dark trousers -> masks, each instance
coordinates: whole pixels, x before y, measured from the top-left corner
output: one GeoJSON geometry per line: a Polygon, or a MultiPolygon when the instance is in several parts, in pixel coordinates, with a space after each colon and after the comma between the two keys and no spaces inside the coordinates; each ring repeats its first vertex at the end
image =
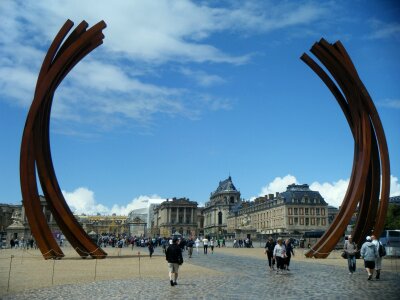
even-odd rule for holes
{"type": "Polygon", "coordinates": [[[207,254],[208,245],[204,245],[204,254],[207,254]]]}
{"type": "Polygon", "coordinates": [[[269,267],[272,268],[274,264],[273,263],[273,254],[268,251],[267,254],[269,267]]]}
{"type": "Polygon", "coordinates": [[[279,269],[283,270],[284,268],[284,258],[277,256],[276,255],[277,269],[279,269]]]}
{"type": "Polygon", "coordinates": [[[288,268],[290,264],[291,256],[287,256],[285,259],[285,264],[287,268],[288,268]]]}

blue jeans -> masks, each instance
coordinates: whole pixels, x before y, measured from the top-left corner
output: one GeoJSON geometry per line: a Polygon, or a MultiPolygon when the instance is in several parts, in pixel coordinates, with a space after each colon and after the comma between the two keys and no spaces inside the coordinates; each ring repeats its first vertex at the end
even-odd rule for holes
{"type": "Polygon", "coordinates": [[[356,259],[355,255],[348,255],[348,267],[350,272],[352,273],[356,271],[356,259]]]}

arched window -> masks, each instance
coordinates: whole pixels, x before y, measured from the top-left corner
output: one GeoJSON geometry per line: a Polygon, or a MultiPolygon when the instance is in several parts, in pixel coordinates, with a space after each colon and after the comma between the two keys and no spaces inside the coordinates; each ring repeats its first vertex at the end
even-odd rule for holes
{"type": "Polygon", "coordinates": [[[221,210],[218,214],[218,224],[221,225],[222,223],[222,214],[221,210]]]}

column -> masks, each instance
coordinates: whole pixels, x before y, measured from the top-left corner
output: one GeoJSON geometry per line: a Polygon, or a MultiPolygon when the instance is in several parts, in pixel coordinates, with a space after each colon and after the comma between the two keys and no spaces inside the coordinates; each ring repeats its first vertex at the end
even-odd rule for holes
{"type": "Polygon", "coordinates": [[[21,219],[23,224],[27,222],[25,213],[25,209],[23,205],[22,204],[21,215],[21,219]]]}
{"type": "Polygon", "coordinates": [[[194,208],[191,208],[191,216],[190,223],[192,223],[193,225],[194,221],[194,208]]]}
{"type": "Polygon", "coordinates": [[[183,210],[183,223],[186,224],[186,207],[184,207],[183,210]]]}

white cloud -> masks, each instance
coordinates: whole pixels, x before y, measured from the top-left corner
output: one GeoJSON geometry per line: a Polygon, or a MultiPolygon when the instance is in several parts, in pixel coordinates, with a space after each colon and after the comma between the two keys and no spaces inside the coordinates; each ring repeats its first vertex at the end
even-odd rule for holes
{"type": "Polygon", "coordinates": [[[145,208],[149,207],[150,204],[158,204],[166,200],[166,199],[161,198],[157,195],[147,196],[142,195],[136,198],[135,198],[128,204],[126,206],[122,205],[121,206],[117,204],[113,205],[112,210],[111,208],[111,213],[115,213],[118,215],[128,215],[132,210],[136,209],[145,208]]]}
{"type": "Polygon", "coordinates": [[[370,26],[371,24],[372,32],[366,37],[369,39],[380,39],[399,38],[400,36],[400,23],[385,23],[379,20],[375,19],[370,21],[370,26]]]}
{"type": "Polygon", "coordinates": [[[77,214],[95,215],[99,213],[103,215],[109,215],[114,214],[127,216],[133,209],[147,208],[150,204],[155,203],[157,204],[167,200],[162,198],[157,195],[145,196],[147,195],[142,195],[131,200],[131,202],[125,205],[114,204],[111,209],[104,205],[98,203],[95,199],[94,192],[89,189],[85,187],[80,187],[71,192],[62,191],[67,203],[72,211],[77,214]]]}
{"type": "Polygon", "coordinates": [[[206,87],[212,86],[217,84],[221,84],[225,82],[225,80],[221,77],[217,75],[209,74],[203,71],[194,71],[188,68],[180,68],[180,72],[190,78],[194,80],[197,84],[201,86],[206,87]]]}
{"type": "Polygon", "coordinates": [[[382,107],[392,108],[396,109],[400,109],[400,99],[386,99],[379,101],[377,104],[382,107]]]}
{"type": "Polygon", "coordinates": [[[84,187],[81,187],[71,192],[62,191],[66,201],[72,211],[79,214],[81,213],[90,214],[98,214],[96,213],[104,214],[108,213],[109,209],[105,206],[101,204],[97,204],[94,198],[94,192],[84,187]]]}
{"type": "MultiPolygon", "coordinates": [[[[150,196],[142,195],[132,199],[129,203],[125,205],[115,204],[110,208],[104,205],[97,203],[94,192],[85,187],[80,187],[71,192],[62,191],[67,203],[73,212],[79,214],[84,213],[88,215],[94,215],[98,213],[105,215],[110,215],[114,213],[118,215],[128,215],[133,209],[147,208],[150,204],[154,203],[158,204],[166,200],[155,194],[150,196]]],[[[336,207],[340,206],[346,193],[349,182],[349,179],[345,180],[341,179],[333,183],[325,182],[324,183],[314,182],[310,184],[310,189],[314,191],[318,191],[328,204],[336,207]]],[[[299,183],[295,176],[289,174],[283,177],[277,177],[261,189],[260,196],[286,191],[287,186],[294,183],[299,185],[299,183]]],[[[398,177],[391,175],[391,184],[390,195],[391,197],[400,195],[400,185],[398,177]]],[[[251,198],[254,200],[255,196],[251,198]]]]}
{"type": "Polygon", "coordinates": [[[321,183],[317,182],[313,182],[310,186],[310,190],[318,191],[328,204],[333,206],[338,207],[340,206],[343,200],[347,190],[349,182],[349,179],[346,180],[340,179],[338,181],[331,183],[327,182],[321,183]]]}
{"type": "Polygon", "coordinates": [[[399,178],[395,176],[391,175],[391,179],[390,194],[391,197],[398,196],[400,196],[400,187],[399,178]]]}
{"type": "Polygon", "coordinates": [[[33,96],[32,92],[38,75],[26,68],[22,67],[18,68],[10,67],[2,67],[0,70],[0,95],[6,95],[11,98],[9,101],[16,101],[13,103],[23,107],[27,106],[32,102],[33,96]]]}
{"type": "MultiPolygon", "coordinates": [[[[171,117],[177,116],[197,120],[201,114],[210,110],[223,110],[232,107],[228,99],[216,99],[212,96],[192,90],[188,91],[182,88],[166,87],[145,83],[143,78],[158,76],[161,65],[170,62],[177,62],[181,65],[208,62],[239,65],[248,62],[251,57],[250,53],[240,53],[233,55],[211,44],[209,38],[216,33],[225,32],[239,32],[242,36],[310,23],[321,19],[326,13],[327,4],[305,3],[301,6],[287,3],[255,1],[242,4],[227,4],[223,7],[205,2],[160,0],[101,2],[92,0],[48,1],[0,1],[0,18],[2,22],[0,29],[0,98],[27,107],[32,97],[38,71],[45,52],[67,16],[77,23],[84,19],[92,26],[102,19],[108,24],[104,32],[106,37],[103,45],[87,58],[76,66],[60,87],[61,101],[55,101],[51,118],[58,120],[72,120],[97,126],[113,126],[127,123],[133,120],[146,127],[153,122],[158,113],[171,117]],[[144,73],[152,76],[146,77],[138,77],[144,73]]],[[[194,76],[200,86],[207,87],[216,84],[223,84],[225,80],[218,76],[193,69],[185,76],[194,76]]],[[[58,133],[68,131],[57,129],[58,133]]]]}
{"type": "Polygon", "coordinates": [[[282,178],[280,177],[276,177],[273,181],[269,183],[261,189],[259,196],[264,196],[270,194],[274,194],[277,192],[282,192],[286,190],[287,186],[294,183],[294,184],[298,184],[296,177],[289,174],[282,178]]]}
{"type": "MultiPolygon", "coordinates": [[[[318,191],[328,204],[337,207],[341,205],[347,190],[349,183],[349,179],[339,179],[338,181],[332,182],[328,182],[320,183],[316,181],[311,183],[309,186],[311,190],[318,191]]],[[[263,187],[259,196],[262,196],[270,194],[274,194],[277,192],[282,192],[286,190],[287,186],[293,183],[299,184],[295,176],[289,175],[282,177],[277,177],[270,183],[263,187]]],[[[390,192],[390,197],[396,196],[400,195],[400,186],[399,179],[395,176],[391,175],[390,179],[391,183],[390,192]]]]}

